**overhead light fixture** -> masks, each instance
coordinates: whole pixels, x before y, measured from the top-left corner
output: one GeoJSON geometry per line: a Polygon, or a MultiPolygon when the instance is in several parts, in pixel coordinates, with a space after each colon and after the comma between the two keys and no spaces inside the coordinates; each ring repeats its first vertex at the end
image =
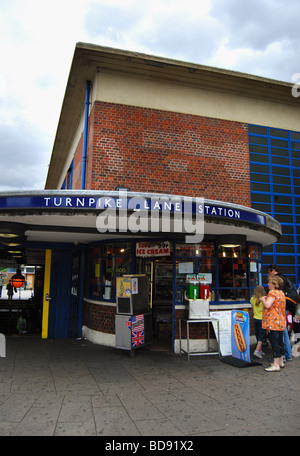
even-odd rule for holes
{"type": "Polygon", "coordinates": [[[19,263],[24,260],[25,260],[25,250],[23,249],[11,248],[7,250],[7,252],[10,256],[12,258],[18,263],[19,263]]]}
{"type": "Polygon", "coordinates": [[[26,225],[20,223],[8,222],[1,222],[0,225],[0,238],[7,239],[15,238],[16,237],[23,236],[24,234],[26,229],[26,225]]]}
{"type": "Polygon", "coordinates": [[[247,241],[245,240],[247,240],[245,235],[235,235],[231,234],[233,235],[222,235],[218,236],[218,240],[217,242],[219,246],[227,248],[232,248],[239,247],[247,241]]]}
{"type": "Polygon", "coordinates": [[[240,247],[240,244],[221,244],[221,247],[228,248],[235,248],[240,247]]]}
{"type": "Polygon", "coordinates": [[[2,239],[0,239],[1,244],[7,247],[14,247],[19,246],[25,243],[27,238],[26,236],[17,236],[15,237],[8,238],[2,239]]]}
{"type": "Polygon", "coordinates": [[[2,242],[3,245],[7,247],[14,247],[22,245],[22,244],[18,242],[14,242],[13,241],[5,243],[2,242]]]}

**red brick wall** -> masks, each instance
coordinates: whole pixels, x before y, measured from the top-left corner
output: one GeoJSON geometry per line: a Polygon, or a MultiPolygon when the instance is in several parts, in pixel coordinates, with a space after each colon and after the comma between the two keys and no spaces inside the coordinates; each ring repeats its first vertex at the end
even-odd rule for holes
{"type": "MultiPolygon", "coordinates": [[[[115,319],[116,309],[114,306],[110,306],[99,304],[93,304],[84,302],[83,321],[83,325],[84,325],[93,330],[111,334],[115,334],[115,319]]],[[[208,337],[207,324],[196,324],[194,325],[190,325],[190,339],[205,339],[208,337]]],[[[175,310],[175,339],[179,339],[179,318],[187,318],[188,315],[187,310],[179,309],[181,310],[175,310]]],[[[253,316],[252,309],[249,309],[250,317],[250,335],[254,335],[253,316]]],[[[182,337],[186,339],[186,325],[182,323],[182,337]]],[[[210,331],[210,336],[213,340],[215,337],[214,331],[211,324],[210,331]]]]}
{"type": "MultiPolygon", "coordinates": [[[[82,166],[83,144],[83,133],[82,133],[79,141],[76,148],[73,159],[73,170],[72,185],[72,189],[76,190],[81,189],[81,180],[82,166]]],[[[92,146],[93,140],[93,115],[91,115],[89,119],[89,132],[87,148],[87,155],[91,158],[87,160],[86,167],[86,182],[85,189],[91,189],[91,184],[92,162],[92,156],[90,150],[92,146]]],[[[67,174],[65,177],[67,178],[67,174]]]]}
{"type": "Polygon", "coordinates": [[[129,187],[131,191],[177,194],[225,201],[250,206],[250,187],[247,125],[242,123],[163,111],[102,102],[95,102],[90,118],[90,138],[88,155],[86,188],[94,190],[114,190],[118,186],[129,187]]]}
{"type": "Polygon", "coordinates": [[[93,330],[111,334],[115,334],[115,318],[116,310],[115,306],[111,306],[99,304],[93,304],[84,302],[83,315],[83,325],[84,325],[93,330]]]}

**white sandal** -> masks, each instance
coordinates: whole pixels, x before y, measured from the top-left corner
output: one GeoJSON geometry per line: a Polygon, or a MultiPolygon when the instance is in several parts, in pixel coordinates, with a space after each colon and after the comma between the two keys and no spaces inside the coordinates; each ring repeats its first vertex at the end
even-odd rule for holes
{"type": "Polygon", "coordinates": [[[280,367],[278,366],[274,366],[276,365],[272,364],[267,368],[265,368],[265,371],[270,372],[278,372],[280,371],[280,367]]]}

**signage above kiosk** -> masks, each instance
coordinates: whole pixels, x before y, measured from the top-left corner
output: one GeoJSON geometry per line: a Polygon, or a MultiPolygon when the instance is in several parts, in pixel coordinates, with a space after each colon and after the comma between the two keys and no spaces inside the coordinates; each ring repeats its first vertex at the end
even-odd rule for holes
{"type": "Polygon", "coordinates": [[[59,195],[51,194],[46,193],[45,196],[5,196],[0,198],[0,209],[82,209],[103,211],[109,209],[119,211],[125,210],[130,211],[158,212],[161,213],[181,214],[187,211],[193,214],[202,215],[205,217],[221,218],[244,221],[261,225],[266,225],[265,214],[243,207],[227,203],[206,201],[201,198],[187,198],[178,196],[170,197],[162,195],[152,195],[149,197],[138,194],[127,194],[126,196],[104,195],[99,192],[97,196],[93,194],[88,195],[64,196],[61,191],[59,195]]]}
{"type": "MultiPolygon", "coordinates": [[[[258,242],[265,246],[276,242],[282,233],[280,224],[268,214],[249,207],[222,201],[208,200],[203,198],[161,194],[128,192],[123,190],[115,191],[71,190],[42,190],[38,191],[25,191],[5,192],[0,194],[0,221],[26,224],[27,241],[43,240],[48,241],[88,243],[113,235],[154,236],[164,236],[156,242],[166,241],[168,234],[185,240],[185,243],[201,244],[204,234],[214,236],[243,235],[248,242],[258,242]]],[[[156,256],[160,251],[155,251],[156,256]]]]}

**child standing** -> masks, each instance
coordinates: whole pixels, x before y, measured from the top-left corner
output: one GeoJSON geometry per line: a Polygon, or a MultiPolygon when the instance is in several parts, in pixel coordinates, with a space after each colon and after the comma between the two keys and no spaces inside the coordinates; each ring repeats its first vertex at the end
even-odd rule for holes
{"type": "Polygon", "coordinates": [[[265,340],[266,336],[266,330],[262,328],[262,320],[263,304],[260,298],[266,295],[264,287],[258,284],[254,291],[254,295],[250,298],[250,303],[253,309],[254,327],[257,344],[256,348],[253,354],[258,358],[263,358],[264,354],[262,350],[262,345],[265,340]]]}

